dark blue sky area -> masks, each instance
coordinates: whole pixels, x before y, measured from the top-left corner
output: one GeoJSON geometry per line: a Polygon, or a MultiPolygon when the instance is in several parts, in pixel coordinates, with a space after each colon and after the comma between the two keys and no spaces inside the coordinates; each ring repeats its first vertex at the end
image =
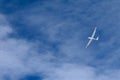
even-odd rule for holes
{"type": "MultiPolygon", "coordinates": [[[[1,0],[0,3],[0,10],[2,13],[9,14],[16,12],[25,8],[28,6],[32,5],[34,3],[39,1],[37,0],[1,0]]],[[[43,0],[38,0],[41,1],[43,0]]]]}

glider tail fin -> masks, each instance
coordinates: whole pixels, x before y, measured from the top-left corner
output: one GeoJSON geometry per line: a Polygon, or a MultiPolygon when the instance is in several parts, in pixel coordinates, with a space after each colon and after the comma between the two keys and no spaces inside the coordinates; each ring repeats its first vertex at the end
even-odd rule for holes
{"type": "Polygon", "coordinates": [[[96,40],[99,40],[99,37],[97,37],[96,40]]]}

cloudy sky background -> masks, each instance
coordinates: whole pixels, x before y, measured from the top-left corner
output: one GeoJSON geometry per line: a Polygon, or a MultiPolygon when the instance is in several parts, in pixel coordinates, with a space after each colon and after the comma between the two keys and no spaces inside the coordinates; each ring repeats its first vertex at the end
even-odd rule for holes
{"type": "Polygon", "coordinates": [[[120,1],[116,0],[59,0],[1,0],[0,3],[0,61],[0,80],[120,80],[120,65],[119,61],[120,57],[120,34],[120,21],[120,1]],[[87,37],[90,36],[95,26],[97,27],[97,31],[96,35],[100,37],[99,41],[95,41],[88,47],[90,48],[84,49],[88,41],[87,37]]]}

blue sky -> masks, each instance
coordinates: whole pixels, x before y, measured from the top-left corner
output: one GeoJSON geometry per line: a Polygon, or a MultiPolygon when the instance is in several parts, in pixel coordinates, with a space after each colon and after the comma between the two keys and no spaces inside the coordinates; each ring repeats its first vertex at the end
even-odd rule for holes
{"type": "Polygon", "coordinates": [[[110,0],[1,0],[0,3],[0,45],[0,80],[119,80],[120,70],[120,65],[119,61],[120,57],[119,53],[120,51],[119,45],[120,47],[120,23],[119,25],[120,17],[120,11],[119,9],[120,5],[120,1],[110,0]],[[87,49],[85,47],[88,41],[87,37],[91,35],[94,27],[97,27],[97,34],[100,38],[98,41],[94,41],[87,49]]]}

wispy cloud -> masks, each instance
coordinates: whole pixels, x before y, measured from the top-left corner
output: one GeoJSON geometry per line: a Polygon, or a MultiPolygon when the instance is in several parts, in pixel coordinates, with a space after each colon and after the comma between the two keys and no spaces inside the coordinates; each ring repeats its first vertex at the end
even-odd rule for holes
{"type": "MultiPolygon", "coordinates": [[[[37,43],[29,42],[25,40],[21,39],[14,38],[9,36],[9,34],[13,33],[15,30],[7,24],[9,22],[6,20],[6,24],[2,24],[1,22],[0,27],[1,30],[0,34],[1,32],[0,41],[0,64],[1,62],[0,67],[0,79],[2,80],[6,80],[6,76],[7,77],[13,80],[19,79],[23,77],[28,74],[31,74],[39,72],[39,73],[48,68],[48,67],[47,66],[49,62],[48,62],[52,57],[49,53],[49,51],[44,52],[45,54],[43,55],[38,52],[37,47],[37,43]],[[47,68],[45,68],[46,66],[47,68]]],[[[6,19],[5,16],[3,15],[1,15],[3,19],[0,20],[2,20],[6,19]]]]}

